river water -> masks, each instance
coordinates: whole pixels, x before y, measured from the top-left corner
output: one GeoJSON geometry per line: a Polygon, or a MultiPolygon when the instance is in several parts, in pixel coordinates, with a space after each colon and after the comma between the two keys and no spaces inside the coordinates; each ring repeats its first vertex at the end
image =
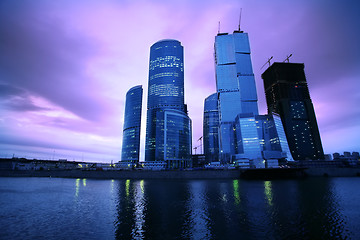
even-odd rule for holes
{"type": "Polygon", "coordinates": [[[298,180],[275,180],[271,181],[243,180],[103,180],[48,178],[0,178],[0,239],[176,239],[360,239],[360,178],[310,178],[298,180]]]}

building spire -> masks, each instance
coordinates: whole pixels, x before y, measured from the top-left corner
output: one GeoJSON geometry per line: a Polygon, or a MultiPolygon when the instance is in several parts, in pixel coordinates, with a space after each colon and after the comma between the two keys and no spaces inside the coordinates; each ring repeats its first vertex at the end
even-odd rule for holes
{"type": "Polygon", "coordinates": [[[241,28],[240,30],[241,22],[242,8],[240,8],[240,12],[239,21],[238,30],[240,33],[241,28]]]}

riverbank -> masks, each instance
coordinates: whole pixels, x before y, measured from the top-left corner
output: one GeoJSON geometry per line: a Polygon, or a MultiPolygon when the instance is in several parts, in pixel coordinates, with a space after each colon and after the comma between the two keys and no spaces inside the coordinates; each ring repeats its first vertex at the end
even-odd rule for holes
{"type": "Polygon", "coordinates": [[[319,177],[323,176],[324,177],[360,177],[360,168],[333,168],[329,167],[327,168],[308,168],[304,170],[304,171],[307,176],[319,177]]]}
{"type": "Polygon", "coordinates": [[[294,169],[296,168],[286,169],[279,168],[275,169],[263,169],[219,170],[194,170],[188,171],[184,170],[160,171],[132,170],[134,171],[106,171],[62,170],[44,170],[40,171],[26,170],[0,170],[0,177],[45,177],[68,178],[108,179],[238,179],[242,178],[251,179],[266,179],[289,178],[299,178],[308,176],[313,177],[353,177],[360,176],[360,168],[304,168],[294,169]]]}
{"type": "Polygon", "coordinates": [[[0,176],[5,177],[49,177],[72,178],[106,179],[236,179],[240,178],[240,170],[210,170],[184,171],[155,171],[137,170],[108,171],[97,171],[69,170],[57,170],[29,171],[31,170],[23,171],[14,171],[9,170],[5,171],[0,171],[0,176]]]}

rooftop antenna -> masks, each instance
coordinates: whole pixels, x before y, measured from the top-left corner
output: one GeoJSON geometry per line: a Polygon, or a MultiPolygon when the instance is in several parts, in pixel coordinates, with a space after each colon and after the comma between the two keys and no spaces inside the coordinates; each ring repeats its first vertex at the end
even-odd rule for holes
{"type": "Polygon", "coordinates": [[[292,54],[288,55],[287,58],[282,62],[286,62],[289,63],[289,60],[292,55],[292,54]]]}
{"type": "Polygon", "coordinates": [[[273,56],[271,56],[261,68],[261,69],[267,64],[269,64],[269,68],[271,64],[270,62],[273,58],[273,56]]]}
{"type": "Polygon", "coordinates": [[[218,23],[218,34],[220,34],[220,20],[218,23]]]}
{"type": "Polygon", "coordinates": [[[241,18],[242,12],[242,8],[240,8],[240,13],[239,20],[238,31],[240,32],[241,18]]]}

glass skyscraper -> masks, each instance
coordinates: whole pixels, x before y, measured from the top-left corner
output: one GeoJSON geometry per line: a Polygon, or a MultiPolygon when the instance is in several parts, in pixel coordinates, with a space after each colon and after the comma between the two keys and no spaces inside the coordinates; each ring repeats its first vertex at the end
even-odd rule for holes
{"type": "Polygon", "coordinates": [[[219,140],[218,135],[219,123],[218,102],[217,93],[214,93],[205,99],[204,104],[203,128],[204,151],[206,162],[213,162],[219,160],[219,140]]]}
{"type": "Polygon", "coordinates": [[[310,96],[306,80],[304,69],[304,64],[294,63],[284,63],[274,62],[262,75],[264,85],[268,109],[268,113],[274,112],[280,115],[287,139],[292,155],[295,160],[316,159],[324,159],[324,155],[319,132],[313,105],[310,96]]]}
{"type": "Polygon", "coordinates": [[[166,161],[167,167],[172,168],[183,167],[188,166],[191,158],[191,121],[187,114],[187,109],[184,103],[184,75],[183,52],[183,47],[179,41],[170,39],[166,39],[157,42],[150,47],[149,78],[146,136],[145,151],[145,161],[166,161]]]}
{"type": "Polygon", "coordinates": [[[142,102],[143,90],[141,85],[132,88],[127,92],[126,97],[123,133],[123,141],[122,148],[121,161],[131,162],[135,163],[139,161],[140,140],[141,120],[142,102]]]}
{"type": "Polygon", "coordinates": [[[258,115],[257,97],[255,81],[252,66],[250,54],[250,47],[248,38],[248,34],[241,31],[234,31],[233,34],[219,33],[215,38],[215,56],[216,78],[216,85],[218,96],[219,106],[219,140],[220,158],[222,162],[229,162],[232,154],[235,154],[235,146],[234,122],[238,114],[247,114],[258,115]]]}
{"type": "Polygon", "coordinates": [[[232,156],[236,159],[244,158],[249,159],[282,159],[293,160],[289,148],[281,121],[280,117],[276,114],[268,115],[239,114],[236,118],[234,126],[235,134],[235,140],[236,144],[235,149],[236,154],[232,156]]]}

